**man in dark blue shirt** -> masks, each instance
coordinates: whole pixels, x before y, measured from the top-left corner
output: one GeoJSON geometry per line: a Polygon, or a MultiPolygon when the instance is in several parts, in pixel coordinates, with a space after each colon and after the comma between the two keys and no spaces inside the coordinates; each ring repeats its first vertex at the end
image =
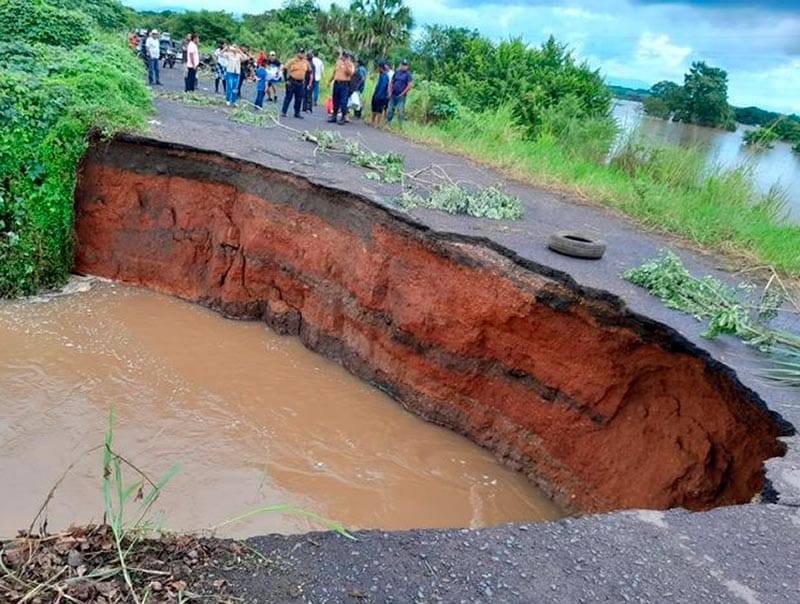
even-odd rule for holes
{"type": "Polygon", "coordinates": [[[409,68],[409,64],[407,59],[403,59],[398,69],[394,74],[389,84],[389,88],[391,96],[389,102],[387,118],[387,122],[391,122],[394,116],[395,109],[398,113],[398,118],[401,124],[404,119],[404,111],[407,94],[413,85],[413,78],[409,68]]]}
{"type": "Polygon", "coordinates": [[[389,100],[389,86],[388,63],[385,61],[380,61],[378,67],[379,77],[372,97],[371,106],[371,126],[380,126],[385,115],[389,100]]]}

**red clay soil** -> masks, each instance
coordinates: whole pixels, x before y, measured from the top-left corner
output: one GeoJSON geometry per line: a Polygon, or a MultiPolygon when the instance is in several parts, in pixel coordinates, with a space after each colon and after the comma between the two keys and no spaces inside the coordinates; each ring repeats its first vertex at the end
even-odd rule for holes
{"type": "Polygon", "coordinates": [[[412,412],[464,434],[524,472],[569,510],[600,511],[626,507],[700,509],[748,501],[763,489],[762,461],[783,453],[779,425],[735,375],[664,326],[631,314],[618,299],[603,293],[583,290],[566,276],[527,263],[481,241],[435,233],[358,196],[315,186],[300,178],[231,158],[155,143],[116,142],[89,150],[76,195],[76,270],[177,295],[239,318],[262,319],[279,332],[299,335],[306,346],[341,362],[347,369],[381,387],[412,412]]]}

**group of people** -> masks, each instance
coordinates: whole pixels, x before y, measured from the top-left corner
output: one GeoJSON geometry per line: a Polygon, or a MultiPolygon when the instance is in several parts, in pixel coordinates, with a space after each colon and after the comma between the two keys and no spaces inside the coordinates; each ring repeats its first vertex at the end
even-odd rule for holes
{"type": "MultiPolygon", "coordinates": [[[[162,41],[160,37],[160,32],[156,29],[152,29],[147,36],[140,37],[134,30],[129,36],[129,43],[133,49],[137,49],[144,59],[147,67],[148,80],[151,85],[161,85],[160,76],[160,67],[159,62],[162,57],[162,41]]],[[[185,88],[187,92],[196,90],[197,81],[197,70],[200,64],[199,39],[197,33],[188,33],[184,39],[182,49],[182,60],[186,68],[185,79],[185,88]]],[[[168,45],[172,41],[167,41],[168,45]]]]}
{"type": "MultiPolygon", "coordinates": [[[[303,119],[302,112],[311,112],[318,103],[325,70],[324,63],[316,51],[310,52],[300,46],[294,56],[282,64],[274,51],[265,54],[262,50],[255,59],[247,47],[219,42],[212,56],[215,79],[215,93],[219,93],[221,85],[228,106],[237,105],[241,95],[242,85],[246,79],[254,79],[256,88],[255,106],[262,108],[265,100],[278,103],[277,85],[284,81],[285,93],[280,115],[286,118],[291,105],[295,118],[303,119]]],[[[361,118],[367,71],[364,62],[356,59],[350,51],[342,50],[333,67],[328,83],[333,88],[328,108],[329,122],[343,124],[348,122],[348,113],[351,108],[355,116],[361,118]]],[[[377,63],[378,78],[371,100],[371,125],[380,126],[384,120],[391,123],[396,113],[400,122],[404,120],[406,98],[414,83],[408,60],[402,59],[395,71],[385,59],[377,63]]],[[[181,55],[185,66],[185,89],[188,93],[196,89],[198,68],[200,64],[199,41],[196,32],[186,35],[181,55]]],[[[162,53],[158,30],[154,29],[142,43],[142,51],[148,65],[148,79],[151,85],[160,85],[159,60],[162,53]]]]}
{"type": "MultiPolygon", "coordinates": [[[[392,70],[390,63],[384,60],[379,61],[377,66],[378,78],[371,100],[371,125],[380,126],[384,119],[388,122],[392,121],[396,112],[400,121],[404,120],[406,98],[413,85],[413,77],[409,69],[408,59],[403,59],[396,70],[392,70]]],[[[356,117],[361,117],[363,102],[360,95],[363,94],[367,76],[366,67],[362,61],[355,61],[351,53],[345,50],[336,61],[329,83],[333,85],[331,114],[328,121],[332,123],[346,124],[348,112],[352,106],[356,117]]]]}

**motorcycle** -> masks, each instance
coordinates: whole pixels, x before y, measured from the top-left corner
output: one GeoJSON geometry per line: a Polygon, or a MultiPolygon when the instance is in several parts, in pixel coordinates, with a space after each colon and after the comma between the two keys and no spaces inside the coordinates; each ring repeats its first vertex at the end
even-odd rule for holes
{"type": "Polygon", "coordinates": [[[167,47],[165,51],[163,51],[163,63],[162,65],[164,68],[169,67],[170,69],[174,68],[176,60],[176,54],[175,50],[171,47],[167,47]]]}

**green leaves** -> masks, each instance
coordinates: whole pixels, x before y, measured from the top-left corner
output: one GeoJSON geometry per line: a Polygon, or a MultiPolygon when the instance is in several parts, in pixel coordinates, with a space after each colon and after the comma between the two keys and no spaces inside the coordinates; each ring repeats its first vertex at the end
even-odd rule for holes
{"type": "Polygon", "coordinates": [[[523,214],[521,201],[518,197],[506,193],[500,185],[470,190],[458,184],[452,183],[435,187],[428,196],[408,192],[404,192],[397,200],[400,205],[407,209],[418,207],[441,210],[453,214],[461,214],[500,220],[505,219],[513,220],[520,219],[523,214]]]}
{"type": "Polygon", "coordinates": [[[622,274],[625,279],[648,290],[652,294],[660,298],[667,307],[691,314],[699,320],[708,320],[707,328],[701,335],[708,338],[713,338],[721,334],[729,334],[740,338],[750,345],[770,354],[769,367],[764,374],[787,385],[800,386],[800,335],[771,328],[768,323],[777,315],[778,310],[787,299],[785,292],[771,289],[772,279],[762,291],[747,282],[735,289],[710,276],[699,278],[692,276],[685,267],[678,256],[671,251],[667,251],[660,256],[622,274]]]}
{"type": "MultiPolygon", "coordinates": [[[[85,39],[78,29],[60,38],[53,44],[72,44],[68,53],[62,47],[48,44],[52,31],[61,36],[59,27],[73,23],[68,19],[58,22],[46,36],[40,31],[52,14],[63,16],[64,10],[42,1],[32,3],[0,0],[0,20],[10,10],[21,5],[44,20],[28,27],[28,16],[16,16],[8,31],[18,31],[13,43],[0,41],[0,120],[3,124],[0,134],[0,291],[0,298],[31,294],[42,288],[59,286],[72,266],[72,206],[77,164],[87,145],[87,133],[94,127],[107,133],[142,125],[150,107],[150,98],[141,76],[142,66],[118,37],[93,31],[93,40],[85,44],[76,42],[85,39]]],[[[111,0],[95,0],[91,5],[117,5],[111,0]]],[[[86,27],[93,27],[91,19],[82,14],[86,27]]],[[[66,7],[71,0],[64,0],[57,5],[66,7]]]]}

